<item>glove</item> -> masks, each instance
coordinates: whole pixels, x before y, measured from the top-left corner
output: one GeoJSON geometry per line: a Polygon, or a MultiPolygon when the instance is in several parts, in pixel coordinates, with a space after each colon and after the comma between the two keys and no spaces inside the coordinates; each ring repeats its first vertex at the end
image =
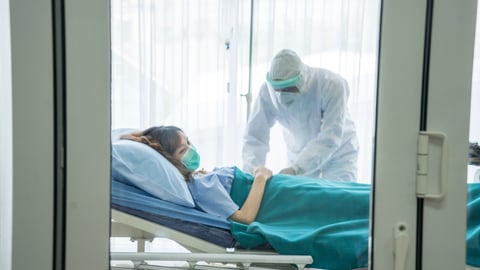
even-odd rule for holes
{"type": "Polygon", "coordinates": [[[292,167],[288,167],[286,168],[285,168],[279,171],[279,174],[281,174],[296,175],[297,173],[297,171],[292,167]]]}

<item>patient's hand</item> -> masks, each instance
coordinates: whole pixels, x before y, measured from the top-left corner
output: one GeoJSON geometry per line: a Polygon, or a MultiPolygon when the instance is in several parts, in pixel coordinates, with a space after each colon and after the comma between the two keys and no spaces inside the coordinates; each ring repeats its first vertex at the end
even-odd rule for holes
{"type": "Polygon", "coordinates": [[[245,224],[249,224],[254,221],[259,210],[267,181],[272,177],[272,172],[268,169],[264,167],[259,167],[254,170],[254,174],[255,178],[253,182],[252,186],[246,199],[241,208],[231,215],[230,218],[235,221],[245,224]]]}
{"type": "Polygon", "coordinates": [[[263,167],[257,167],[254,171],[255,180],[261,180],[265,181],[269,180],[272,176],[272,171],[267,168],[263,167]]]}
{"type": "Polygon", "coordinates": [[[204,174],[209,174],[210,172],[205,170],[203,167],[202,169],[195,171],[195,174],[201,174],[206,175],[204,174]]]}

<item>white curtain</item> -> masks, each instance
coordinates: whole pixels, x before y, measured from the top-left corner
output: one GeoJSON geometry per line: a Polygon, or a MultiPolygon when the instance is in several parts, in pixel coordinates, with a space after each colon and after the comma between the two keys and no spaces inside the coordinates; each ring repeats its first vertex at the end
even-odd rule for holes
{"type": "MultiPolygon", "coordinates": [[[[344,76],[350,84],[350,109],[356,123],[360,142],[359,181],[369,183],[371,179],[375,110],[376,82],[380,0],[146,0],[112,0],[112,128],[129,127],[142,129],[154,125],[172,124],[181,127],[197,147],[202,157],[202,166],[209,171],[217,166],[241,166],[241,152],[242,136],[248,112],[245,94],[251,92],[254,100],[265,77],[269,62],[275,53],[281,49],[288,48],[295,50],[308,65],[327,68],[344,76]]],[[[275,126],[267,165],[276,171],[284,166],[284,146],[275,126]]]]}

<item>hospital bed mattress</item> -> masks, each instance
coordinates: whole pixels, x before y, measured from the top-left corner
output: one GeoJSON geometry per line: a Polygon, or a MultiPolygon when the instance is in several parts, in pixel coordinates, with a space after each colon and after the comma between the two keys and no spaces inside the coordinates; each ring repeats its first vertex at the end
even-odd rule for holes
{"type": "Polygon", "coordinates": [[[175,230],[189,235],[209,242],[224,248],[230,248],[235,247],[235,240],[232,236],[229,230],[203,224],[170,217],[162,215],[150,213],[145,211],[120,205],[112,203],[112,208],[117,210],[154,223],[165,226],[169,228],[174,228],[175,230]]]}
{"type": "MultiPolygon", "coordinates": [[[[119,211],[139,218],[174,230],[205,241],[226,249],[234,248],[242,250],[246,250],[238,245],[230,231],[230,224],[228,220],[213,216],[197,209],[182,206],[159,199],[136,187],[112,179],[112,195],[111,208],[119,211]]],[[[269,244],[255,247],[255,251],[274,251],[269,244]]]]}

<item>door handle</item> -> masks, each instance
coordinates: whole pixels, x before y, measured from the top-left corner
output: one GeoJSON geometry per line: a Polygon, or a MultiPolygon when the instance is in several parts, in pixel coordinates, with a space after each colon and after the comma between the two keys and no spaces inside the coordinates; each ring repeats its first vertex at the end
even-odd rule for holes
{"type": "Polygon", "coordinates": [[[406,261],[408,253],[409,240],[408,229],[405,223],[400,222],[395,225],[394,231],[394,270],[406,270],[406,261]]]}
{"type": "Polygon", "coordinates": [[[445,133],[439,132],[431,132],[421,131],[419,135],[418,141],[417,154],[417,198],[424,198],[441,199],[445,196],[446,192],[445,188],[446,186],[446,182],[447,174],[446,170],[447,166],[447,137],[445,133]],[[439,193],[429,193],[427,189],[429,176],[428,173],[429,151],[428,149],[429,145],[430,138],[435,138],[441,140],[441,156],[439,188],[439,193]]]}

